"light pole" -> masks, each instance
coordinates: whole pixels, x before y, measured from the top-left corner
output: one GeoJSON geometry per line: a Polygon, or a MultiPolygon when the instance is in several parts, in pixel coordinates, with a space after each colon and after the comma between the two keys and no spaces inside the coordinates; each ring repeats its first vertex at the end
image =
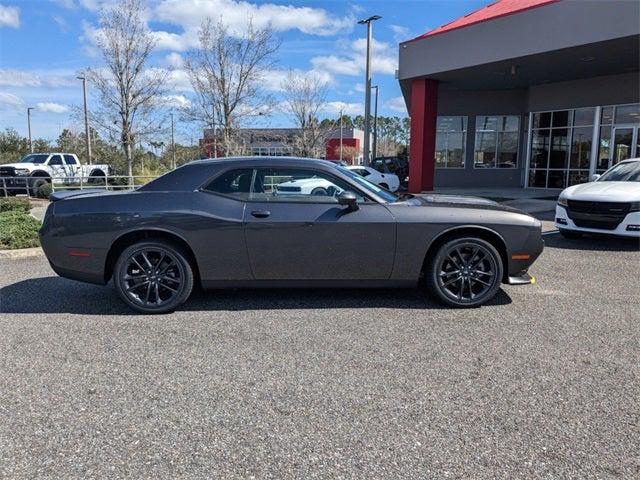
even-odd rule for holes
{"type": "Polygon", "coordinates": [[[371,92],[371,55],[372,33],[372,22],[380,19],[382,17],[375,15],[359,21],[358,24],[367,25],[367,40],[366,55],[365,84],[365,107],[364,130],[363,162],[366,167],[369,163],[370,143],[370,114],[371,92]]]}
{"type": "Polygon", "coordinates": [[[339,113],[340,115],[340,151],[339,158],[341,162],[343,159],[343,109],[341,108],[339,113]]]}
{"type": "Polygon", "coordinates": [[[32,110],[36,109],[33,107],[29,107],[27,108],[28,126],[28,130],[29,144],[30,152],[33,153],[33,147],[31,129],[31,110],[32,110]]]}
{"type": "Polygon", "coordinates": [[[87,100],[86,77],[82,76],[78,76],[77,79],[82,80],[83,87],[84,107],[85,133],[86,147],[87,161],[90,166],[92,163],[91,146],[89,124],[88,113],[87,100]]]}
{"type": "Polygon", "coordinates": [[[377,128],[378,94],[379,87],[377,85],[372,87],[372,89],[375,89],[374,114],[373,138],[372,154],[371,159],[375,161],[377,154],[377,128]]]}
{"type": "Polygon", "coordinates": [[[171,114],[171,137],[172,159],[172,169],[176,169],[175,145],[174,126],[174,115],[172,111],[171,114]]]}

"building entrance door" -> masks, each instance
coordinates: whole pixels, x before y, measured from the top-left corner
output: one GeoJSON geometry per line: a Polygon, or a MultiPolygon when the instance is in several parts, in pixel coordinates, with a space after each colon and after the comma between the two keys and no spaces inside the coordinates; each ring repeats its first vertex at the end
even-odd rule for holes
{"type": "Polygon", "coordinates": [[[636,158],[640,153],[640,148],[637,146],[640,141],[638,137],[638,126],[621,126],[613,128],[613,149],[611,157],[611,167],[621,161],[631,158],[636,158]]]}

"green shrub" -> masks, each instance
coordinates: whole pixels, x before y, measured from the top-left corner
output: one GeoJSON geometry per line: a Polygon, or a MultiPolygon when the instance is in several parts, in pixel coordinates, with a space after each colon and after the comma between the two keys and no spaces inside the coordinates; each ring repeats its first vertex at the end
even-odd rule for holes
{"type": "Polygon", "coordinates": [[[31,207],[28,199],[24,198],[6,198],[4,199],[0,199],[0,212],[16,211],[24,213],[28,213],[31,207]]]}
{"type": "Polygon", "coordinates": [[[48,199],[50,196],[52,192],[52,184],[50,183],[46,183],[48,184],[43,185],[39,188],[37,193],[37,197],[40,198],[48,199]]]}
{"type": "Polygon", "coordinates": [[[0,249],[14,249],[34,247],[39,246],[38,231],[41,225],[39,221],[27,213],[15,211],[6,211],[0,212],[0,249]]]}

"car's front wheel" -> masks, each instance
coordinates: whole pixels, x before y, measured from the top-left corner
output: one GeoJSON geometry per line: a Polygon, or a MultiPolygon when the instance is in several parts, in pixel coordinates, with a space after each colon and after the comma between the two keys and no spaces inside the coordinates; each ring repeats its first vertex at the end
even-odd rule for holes
{"type": "Polygon", "coordinates": [[[132,308],[143,313],[164,313],[172,311],[186,301],[190,295],[194,284],[193,270],[183,250],[171,243],[162,241],[144,241],[133,245],[125,249],[117,260],[114,270],[114,283],[117,291],[123,301],[132,308]]]}
{"type": "Polygon", "coordinates": [[[455,239],[447,242],[440,247],[432,258],[428,260],[425,275],[429,292],[440,301],[450,306],[461,308],[477,307],[492,299],[496,294],[501,284],[503,273],[503,264],[500,255],[494,246],[485,240],[478,238],[469,237],[455,239]]]}

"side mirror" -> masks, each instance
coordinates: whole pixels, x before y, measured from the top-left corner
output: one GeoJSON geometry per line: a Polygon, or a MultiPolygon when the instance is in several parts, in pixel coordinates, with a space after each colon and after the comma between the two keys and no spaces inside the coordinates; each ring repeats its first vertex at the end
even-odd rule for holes
{"type": "Polygon", "coordinates": [[[354,192],[345,190],[340,193],[337,198],[340,205],[345,205],[349,207],[349,210],[353,211],[358,210],[357,197],[354,192]]]}
{"type": "Polygon", "coordinates": [[[593,182],[597,181],[601,176],[600,174],[595,174],[593,175],[592,175],[590,180],[593,182]]]}

